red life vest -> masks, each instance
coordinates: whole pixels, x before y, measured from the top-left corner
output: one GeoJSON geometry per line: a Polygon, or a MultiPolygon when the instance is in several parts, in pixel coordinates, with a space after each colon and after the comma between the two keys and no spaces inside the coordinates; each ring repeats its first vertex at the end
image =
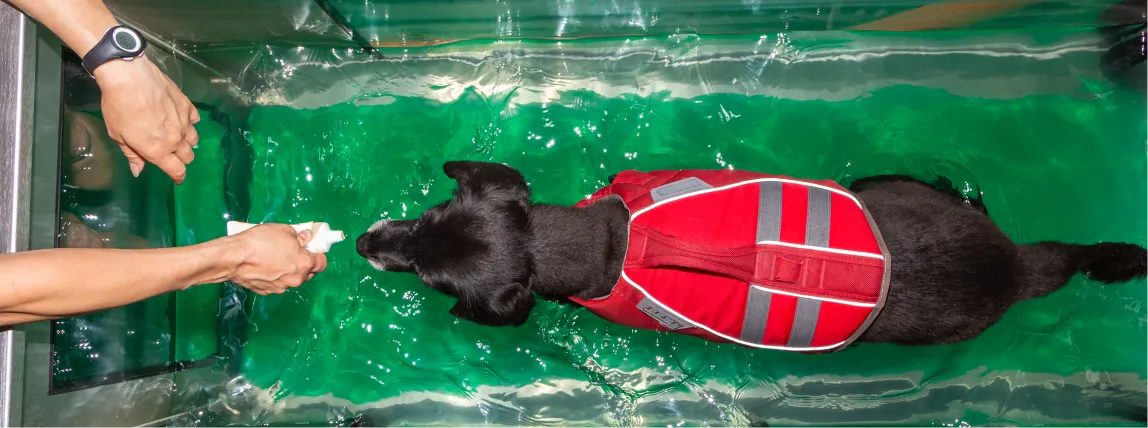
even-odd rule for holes
{"type": "Polygon", "coordinates": [[[581,208],[605,197],[620,197],[631,213],[628,246],[621,275],[610,296],[589,300],[570,298],[605,319],[631,327],[685,333],[718,342],[730,342],[749,347],[820,353],[841,349],[857,339],[874,320],[883,306],[890,276],[890,258],[879,231],[860,199],[832,181],[810,181],[743,171],[709,170],[701,171],[624,171],[612,183],[578,204],[581,208]]]}

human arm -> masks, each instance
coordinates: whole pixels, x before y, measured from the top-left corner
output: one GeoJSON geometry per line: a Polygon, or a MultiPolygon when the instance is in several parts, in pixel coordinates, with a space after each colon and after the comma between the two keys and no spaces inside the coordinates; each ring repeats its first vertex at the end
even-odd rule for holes
{"type": "MultiPolygon", "coordinates": [[[[184,181],[186,174],[186,165],[194,159],[193,147],[198,143],[198,135],[193,126],[200,120],[199,113],[175,84],[145,56],[129,61],[114,60],[97,67],[93,72],[102,94],[101,106],[110,136],[115,140],[128,158],[133,175],[139,176],[146,161],[154,164],[170,176],[178,184],[184,181]]],[[[119,24],[101,0],[1,0],[8,2],[48,28],[81,57],[99,42],[107,30],[119,24]]]]}
{"type": "Polygon", "coordinates": [[[278,293],[299,285],[325,269],[327,261],[323,255],[309,252],[302,248],[310,238],[309,230],[297,235],[290,226],[278,224],[260,225],[240,234],[187,247],[135,250],[68,248],[24,252],[0,255],[0,326],[77,315],[125,305],[163,294],[202,284],[231,281],[262,295],[278,293]]]}

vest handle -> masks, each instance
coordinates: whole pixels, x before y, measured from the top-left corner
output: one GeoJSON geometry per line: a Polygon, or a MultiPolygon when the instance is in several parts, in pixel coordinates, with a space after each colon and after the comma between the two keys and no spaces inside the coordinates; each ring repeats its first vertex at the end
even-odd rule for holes
{"type": "Polygon", "coordinates": [[[685,240],[667,235],[643,225],[633,225],[625,267],[638,268],[674,268],[695,270],[736,279],[749,283],[779,282],[800,283],[805,260],[787,258],[764,246],[752,245],[730,248],[711,246],[685,240]]]}

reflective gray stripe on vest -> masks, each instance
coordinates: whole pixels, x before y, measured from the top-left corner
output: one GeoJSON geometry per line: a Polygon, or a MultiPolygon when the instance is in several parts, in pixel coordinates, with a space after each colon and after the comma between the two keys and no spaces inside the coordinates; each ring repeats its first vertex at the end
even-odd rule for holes
{"type": "Polygon", "coordinates": [[[780,240],[782,204],[782,183],[777,181],[760,182],[760,194],[756,238],[756,242],[770,241],[775,242],[780,240]]]}
{"type": "Polygon", "coordinates": [[[751,343],[762,343],[765,330],[768,318],[772,294],[768,291],[756,287],[750,286],[747,297],[742,329],[739,338],[743,341],[751,343]]]}
{"type": "MultiPolygon", "coordinates": [[[[762,242],[767,241],[776,242],[780,241],[782,206],[782,181],[765,181],[759,183],[759,206],[756,235],[756,242],[762,242]]],[[[740,340],[751,343],[763,343],[763,338],[767,323],[772,296],[771,292],[749,285],[740,340]]]]}
{"type": "Polygon", "coordinates": [[[806,229],[805,245],[816,247],[829,247],[831,207],[831,194],[829,190],[816,187],[808,186],[808,205],[806,229]]]}
{"type": "Polygon", "coordinates": [[[666,327],[672,330],[678,330],[694,326],[691,323],[666,310],[663,306],[646,297],[638,303],[637,308],[666,327]]]}
{"type": "Polygon", "coordinates": [[[789,339],[787,343],[787,347],[792,347],[805,348],[811,345],[814,333],[816,329],[821,303],[821,300],[799,297],[789,339]]]}
{"type": "Polygon", "coordinates": [[[663,185],[656,188],[650,191],[650,195],[654,202],[658,202],[678,196],[684,195],[712,188],[710,185],[695,177],[690,177],[685,179],[663,185]]]}

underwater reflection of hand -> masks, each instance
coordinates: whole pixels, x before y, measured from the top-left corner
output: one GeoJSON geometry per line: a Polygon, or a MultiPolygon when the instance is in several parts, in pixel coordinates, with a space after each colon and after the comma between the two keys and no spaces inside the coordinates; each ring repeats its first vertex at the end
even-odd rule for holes
{"type": "Polygon", "coordinates": [[[234,274],[229,280],[260,295],[279,294],[298,286],[307,281],[326,268],[326,255],[312,253],[303,248],[312,237],[309,230],[298,233],[290,226],[279,224],[263,224],[238,234],[224,239],[235,239],[240,245],[238,264],[234,274]]]}
{"type": "Polygon", "coordinates": [[[95,75],[102,93],[101,108],[104,114],[109,135],[117,141],[128,159],[133,175],[138,176],[147,161],[154,164],[171,177],[176,184],[182,183],[186,176],[186,167],[194,158],[193,148],[198,142],[198,134],[193,126],[200,120],[199,114],[190,101],[170,79],[144,56],[131,62],[117,61],[110,62],[96,69],[95,75]]]}

